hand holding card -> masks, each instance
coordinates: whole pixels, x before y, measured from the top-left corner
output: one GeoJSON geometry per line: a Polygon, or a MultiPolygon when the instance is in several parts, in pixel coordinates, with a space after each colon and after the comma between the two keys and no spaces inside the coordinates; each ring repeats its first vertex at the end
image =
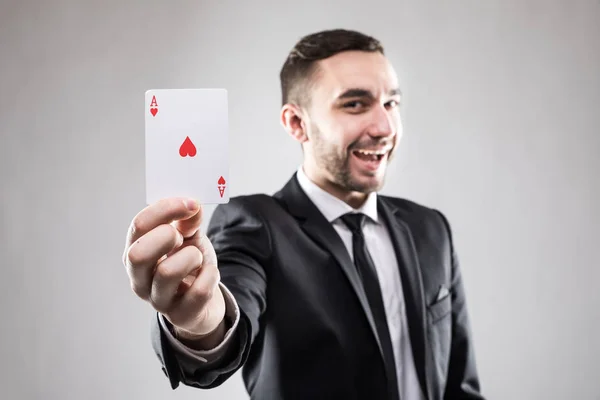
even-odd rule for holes
{"type": "Polygon", "coordinates": [[[146,201],[150,205],[160,199],[174,197],[194,197],[200,204],[220,204],[229,202],[228,105],[226,89],[160,89],[146,91],[145,98],[146,201]]]}

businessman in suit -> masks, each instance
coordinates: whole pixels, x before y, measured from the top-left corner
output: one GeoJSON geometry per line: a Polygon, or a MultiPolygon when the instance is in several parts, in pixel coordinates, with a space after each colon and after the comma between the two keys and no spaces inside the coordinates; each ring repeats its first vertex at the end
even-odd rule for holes
{"type": "Polygon", "coordinates": [[[355,31],[329,30],[305,36],[292,49],[280,73],[283,100],[281,123],[290,136],[302,145],[303,163],[279,192],[272,196],[259,194],[235,197],[216,208],[205,235],[199,229],[203,209],[192,200],[167,198],[145,208],[133,218],[122,257],[134,292],[158,311],[152,325],[152,345],[173,390],[181,383],[206,390],[220,385],[241,368],[248,392],[253,399],[389,399],[400,400],[483,399],[476,368],[465,291],[448,221],[441,212],[405,199],[378,194],[402,134],[399,106],[401,95],[396,74],[378,40],[355,31]]]}

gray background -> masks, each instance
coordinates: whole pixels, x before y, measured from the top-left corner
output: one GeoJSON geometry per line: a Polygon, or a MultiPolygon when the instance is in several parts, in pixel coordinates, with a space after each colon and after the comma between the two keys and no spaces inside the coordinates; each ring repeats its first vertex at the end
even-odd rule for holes
{"type": "Polygon", "coordinates": [[[145,205],[143,92],[150,88],[224,87],[230,92],[231,194],[277,191],[302,161],[299,147],[279,126],[279,68],[296,40],[312,31],[337,27],[355,28],[382,39],[403,83],[405,135],[400,154],[391,168],[385,193],[404,196],[445,211],[453,226],[465,279],[482,382],[489,399],[528,400],[600,399],[598,263],[600,180],[600,134],[600,1],[372,1],[330,2],[296,2],[104,1],[3,1],[0,10],[0,64],[1,278],[0,397],[4,399],[247,399],[239,373],[218,389],[206,391],[185,387],[172,391],[149,344],[150,307],[133,295],[120,259],[130,219],[145,205]]]}

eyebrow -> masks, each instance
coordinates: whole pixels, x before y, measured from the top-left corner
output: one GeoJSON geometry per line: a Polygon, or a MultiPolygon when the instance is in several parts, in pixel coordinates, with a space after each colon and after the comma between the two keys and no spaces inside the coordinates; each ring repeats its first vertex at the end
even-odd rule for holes
{"type": "MultiPolygon", "coordinates": [[[[366,97],[373,98],[373,94],[369,90],[357,88],[352,88],[347,90],[337,97],[338,100],[350,98],[362,97],[366,97]]],[[[389,96],[402,95],[401,91],[398,87],[389,91],[388,94],[389,96]]]]}

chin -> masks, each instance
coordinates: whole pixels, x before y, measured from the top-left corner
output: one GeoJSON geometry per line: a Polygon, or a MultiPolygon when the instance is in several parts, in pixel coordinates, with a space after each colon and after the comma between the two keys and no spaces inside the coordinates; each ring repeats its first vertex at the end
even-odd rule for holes
{"type": "Polygon", "coordinates": [[[368,193],[380,190],[384,184],[384,176],[380,174],[375,175],[366,177],[363,175],[359,177],[353,177],[351,184],[352,190],[357,191],[363,193],[368,193]]]}

